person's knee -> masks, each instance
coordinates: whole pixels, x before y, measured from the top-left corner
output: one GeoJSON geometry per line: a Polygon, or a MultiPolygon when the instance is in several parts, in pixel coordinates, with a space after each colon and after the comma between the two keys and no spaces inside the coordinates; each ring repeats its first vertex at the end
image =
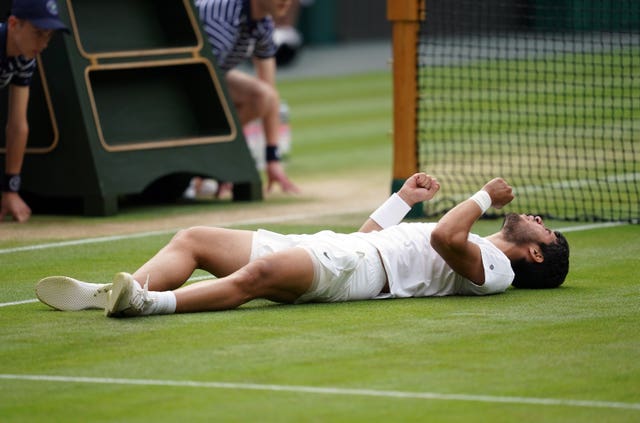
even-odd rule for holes
{"type": "Polygon", "coordinates": [[[169,247],[176,248],[182,250],[190,250],[198,247],[199,244],[205,235],[205,232],[210,232],[211,228],[206,227],[202,226],[196,226],[188,228],[179,230],[173,237],[169,243],[169,247]]]}
{"type": "Polygon", "coordinates": [[[277,269],[275,265],[270,260],[263,258],[259,258],[248,265],[242,270],[244,274],[242,278],[239,279],[238,287],[247,297],[254,298],[258,298],[263,297],[269,293],[273,286],[277,269]]]}
{"type": "Polygon", "coordinates": [[[191,228],[181,229],[171,238],[170,244],[179,244],[184,243],[189,241],[189,239],[193,237],[195,233],[199,230],[198,227],[189,227],[191,228]]]}
{"type": "Polygon", "coordinates": [[[236,74],[233,78],[228,77],[229,90],[234,103],[238,111],[243,124],[265,116],[271,111],[279,109],[280,96],[275,87],[255,77],[240,77],[236,74]]]}

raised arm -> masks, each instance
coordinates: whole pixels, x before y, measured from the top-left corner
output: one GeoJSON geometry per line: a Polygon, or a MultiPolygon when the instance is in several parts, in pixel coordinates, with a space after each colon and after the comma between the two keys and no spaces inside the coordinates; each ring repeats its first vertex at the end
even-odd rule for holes
{"type": "Polygon", "coordinates": [[[399,191],[393,195],[369,217],[365,223],[360,227],[359,232],[369,232],[383,229],[385,227],[399,223],[413,206],[418,203],[432,199],[440,188],[438,181],[430,175],[423,173],[416,173],[407,179],[399,191]]]}
{"type": "Polygon", "coordinates": [[[488,207],[500,208],[507,204],[514,198],[511,187],[502,178],[496,178],[487,183],[479,192],[470,198],[460,203],[444,215],[437,225],[431,235],[431,245],[444,259],[453,270],[478,285],[484,285],[484,271],[480,249],[476,244],[467,240],[472,226],[488,207]]]}

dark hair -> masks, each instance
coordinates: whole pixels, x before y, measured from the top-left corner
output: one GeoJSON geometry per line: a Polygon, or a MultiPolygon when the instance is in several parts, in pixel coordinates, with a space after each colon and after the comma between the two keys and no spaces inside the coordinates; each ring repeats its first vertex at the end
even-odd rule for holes
{"type": "Polygon", "coordinates": [[[511,263],[515,275],[512,285],[517,288],[534,289],[538,289],[555,288],[561,285],[564,281],[569,269],[569,246],[567,241],[562,233],[555,231],[557,238],[555,242],[548,244],[540,244],[539,246],[544,260],[540,263],[530,262],[523,259],[511,263]]]}

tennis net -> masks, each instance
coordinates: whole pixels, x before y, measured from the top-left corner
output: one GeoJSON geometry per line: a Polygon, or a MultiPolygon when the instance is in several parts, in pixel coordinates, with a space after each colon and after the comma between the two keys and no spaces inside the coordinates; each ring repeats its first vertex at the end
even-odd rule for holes
{"type": "Polygon", "coordinates": [[[418,50],[418,69],[417,152],[419,167],[438,177],[442,185],[440,200],[426,204],[426,214],[439,214],[471,194],[492,177],[502,176],[515,188],[516,199],[505,211],[528,212],[564,220],[609,221],[639,221],[640,210],[640,0],[514,0],[453,0],[441,2],[430,0],[426,2],[426,19],[421,23],[418,50]]]}

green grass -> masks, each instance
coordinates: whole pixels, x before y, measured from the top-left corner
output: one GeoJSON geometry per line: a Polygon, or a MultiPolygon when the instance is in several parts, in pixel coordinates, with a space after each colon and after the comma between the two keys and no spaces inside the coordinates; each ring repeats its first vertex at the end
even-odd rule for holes
{"type": "MultiPolygon", "coordinates": [[[[566,233],[572,246],[572,269],[564,288],[548,291],[510,290],[502,295],[483,298],[436,298],[293,306],[282,306],[257,300],[236,311],[120,320],[106,319],[99,310],[73,313],[54,312],[38,302],[0,308],[0,374],[34,375],[186,382],[213,382],[449,394],[483,395],[494,397],[621,402],[640,406],[638,317],[637,257],[640,250],[640,225],[566,233]]],[[[191,420],[248,421],[424,421],[426,417],[439,421],[631,421],[638,418],[640,410],[576,406],[446,400],[297,392],[197,387],[0,379],[0,407],[4,421],[46,420],[103,421],[167,421],[181,416],[191,420]]],[[[45,274],[69,273],[90,280],[108,280],[115,271],[133,269],[165,243],[169,236],[152,236],[144,238],[3,255],[0,303],[33,298],[33,281],[45,274]]],[[[319,227],[272,226],[283,232],[320,229],[319,227]]],[[[495,231],[498,221],[483,221],[479,232],[495,231]]]]}
{"type": "Polygon", "coordinates": [[[292,157],[288,169],[291,176],[295,178],[348,172],[374,168],[390,169],[392,153],[392,81],[390,73],[373,73],[363,75],[335,78],[321,78],[310,80],[285,81],[279,84],[281,98],[286,100],[291,109],[292,134],[294,138],[292,157]]]}
{"type": "MultiPolygon", "coordinates": [[[[91,281],[109,281],[116,271],[133,271],[167,242],[172,233],[117,240],[13,252],[1,251],[38,242],[0,239],[0,391],[0,421],[5,422],[44,421],[298,421],[578,422],[592,421],[625,422],[640,420],[640,336],[636,333],[639,320],[640,228],[639,224],[566,232],[572,248],[571,272],[563,288],[547,291],[508,290],[505,294],[480,298],[452,297],[291,306],[255,301],[235,311],[118,320],[105,318],[99,310],[73,313],[56,312],[37,302],[6,304],[34,299],[34,283],[46,275],[67,274],[91,281]],[[27,380],[24,376],[59,376],[66,380],[27,380]],[[21,379],[2,378],[2,375],[22,375],[21,379]]],[[[388,73],[282,82],[282,94],[291,106],[294,149],[288,167],[294,179],[379,172],[390,173],[391,85],[388,73]]],[[[127,208],[116,216],[98,219],[69,216],[38,216],[28,225],[90,226],[98,222],[139,222],[151,217],[200,212],[207,204],[127,208]]],[[[312,221],[308,223],[269,224],[269,229],[287,233],[309,233],[326,228],[312,221]]],[[[329,227],[347,232],[358,228],[362,215],[335,215],[329,227]]],[[[484,236],[500,228],[498,220],[482,220],[473,229],[484,236]]],[[[18,225],[0,226],[1,234],[19,233],[18,225]]],[[[215,207],[258,207],[262,204],[242,205],[221,203],[215,207]]],[[[576,227],[577,223],[551,222],[551,227],[576,227]]],[[[270,199],[290,203],[294,210],[297,199],[270,199]]]]}

